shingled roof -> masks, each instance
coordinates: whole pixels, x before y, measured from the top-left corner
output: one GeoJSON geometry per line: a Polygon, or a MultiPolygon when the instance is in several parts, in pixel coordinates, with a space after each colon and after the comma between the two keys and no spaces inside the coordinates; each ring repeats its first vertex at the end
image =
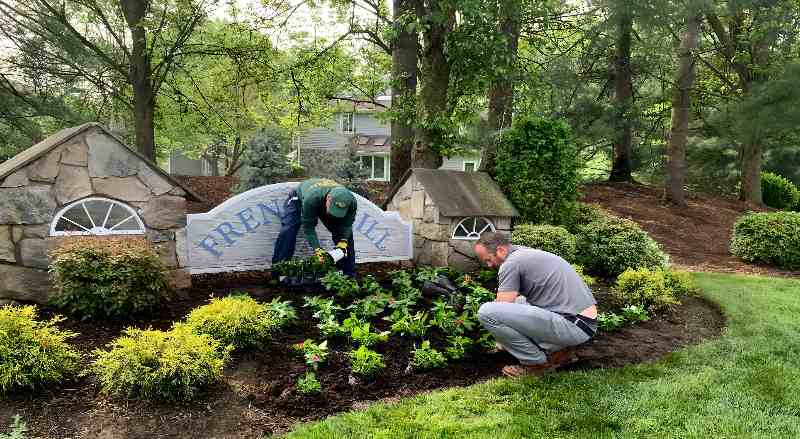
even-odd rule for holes
{"type": "Polygon", "coordinates": [[[198,196],[194,191],[174,178],[139,152],[127,146],[124,141],[118,138],[107,130],[100,123],[92,122],[74,127],[63,129],[50,136],[38,143],[30,147],[8,160],[0,164],[0,181],[20,169],[35,161],[46,154],[77,136],[87,131],[92,128],[100,129],[105,134],[115,139],[118,143],[126,148],[135,155],[157,173],[165,178],[172,184],[181,188],[191,197],[192,201],[204,201],[202,197],[198,196]]]}
{"type": "Polygon", "coordinates": [[[440,215],[453,217],[476,216],[515,217],[519,216],[518,212],[503,193],[495,181],[486,172],[465,172],[449,170],[414,168],[409,170],[391,191],[383,207],[392,199],[402,185],[413,175],[418,179],[439,210],[440,215]]]}

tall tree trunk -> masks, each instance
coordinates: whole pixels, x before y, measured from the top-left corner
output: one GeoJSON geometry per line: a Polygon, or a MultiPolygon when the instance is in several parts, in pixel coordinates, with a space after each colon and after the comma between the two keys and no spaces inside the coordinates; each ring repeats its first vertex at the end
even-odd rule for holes
{"type": "Polygon", "coordinates": [[[134,116],[137,147],[142,154],[154,162],[156,158],[155,149],[154,119],[155,105],[155,98],[151,76],[151,64],[147,46],[147,39],[143,21],[149,5],[149,1],[143,0],[120,0],[125,19],[131,33],[132,45],[129,76],[134,95],[134,116]]]}
{"type": "Polygon", "coordinates": [[[743,145],[743,149],[741,169],[741,186],[740,199],[756,205],[763,205],[761,182],[760,178],[762,167],[762,146],[760,140],[756,139],[743,145]]]}
{"type": "Polygon", "coordinates": [[[421,123],[416,126],[416,142],[412,157],[412,166],[423,168],[439,168],[443,161],[439,149],[443,144],[443,135],[446,129],[442,126],[446,121],[441,119],[448,117],[448,96],[450,77],[450,66],[445,51],[445,40],[447,35],[453,28],[455,21],[455,12],[452,6],[440,0],[430,1],[424,22],[425,26],[423,33],[423,50],[421,68],[421,83],[418,106],[418,119],[421,123]]]}
{"type": "Polygon", "coordinates": [[[418,59],[418,36],[416,32],[410,32],[404,22],[413,14],[414,10],[411,0],[393,0],[394,24],[396,35],[392,48],[392,106],[395,116],[391,122],[392,139],[391,143],[390,176],[392,185],[396,184],[411,166],[414,141],[414,128],[413,123],[416,107],[416,98],[418,59]]]}
{"type": "Polygon", "coordinates": [[[630,62],[631,52],[632,17],[628,11],[617,10],[617,32],[615,66],[615,137],[613,145],[613,160],[610,181],[632,181],[632,130],[629,113],[632,105],[632,74],[630,62]]]}
{"type": "MultiPolygon", "coordinates": [[[[517,53],[520,28],[520,3],[516,0],[501,0],[499,7],[499,13],[498,32],[505,38],[504,74],[500,77],[496,77],[489,86],[488,97],[489,104],[488,119],[489,127],[494,133],[511,126],[512,121],[514,98],[514,81],[516,70],[517,53]]],[[[496,163],[496,139],[492,139],[483,146],[480,169],[494,176],[496,163]]]]}
{"type": "Polygon", "coordinates": [[[667,181],[665,187],[665,194],[666,200],[680,206],[686,206],[683,188],[685,169],[685,147],[687,142],[689,119],[691,105],[690,92],[694,84],[695,76],[695,65],[694,52],[698,46],[700,26],[700,15],[690,15],[687,19],[686,28],[682,37],[679,53],[679,66],[672,101],[672,116],[668,150],[669,158],[667,168],[667,181]]]}

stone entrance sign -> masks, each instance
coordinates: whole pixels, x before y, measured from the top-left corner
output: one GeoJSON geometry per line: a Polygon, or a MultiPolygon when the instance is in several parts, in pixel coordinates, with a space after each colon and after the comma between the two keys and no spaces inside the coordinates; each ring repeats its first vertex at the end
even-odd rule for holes
{"type": "MultiPolygon", "coordinates": [[[[178,251],[185,252],[187,259],[186,264],[192,274],[265,269],[270,267],[274,246],[280,231],[286,197],[299,183],[291,182],[264,186],[239,194],[206,213],[187,215],[185,248],[178,251]]],[[[403,220],[397,212],[385,212],[377,206],[361,196],[354,194],[359,205],[353,228],[357,262],[400,261],[413,259],[412,224],[403,220]]],[[[307,256],[312,254],[301,230],[298,235],[296,256],[307,256]]],[[[330,233],[319,223],[317,230],[323,248],[333,248],[330,233]]]]}

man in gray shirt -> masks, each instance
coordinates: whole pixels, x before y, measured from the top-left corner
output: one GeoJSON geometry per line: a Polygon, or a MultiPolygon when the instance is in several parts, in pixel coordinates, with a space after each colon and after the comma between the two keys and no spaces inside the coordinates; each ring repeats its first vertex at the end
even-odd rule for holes
{"type": "Polygon", "coordinates": [[[499,345],[519,360],[520,364],[503,367],[503,374],[513,377],[539,375],[573,361],[574,357],[565,352],[564,348],[581,344],[592,338],[597,330],[597,313],[596,302],[589,288],[570,264],[559,256],[543,251],[521,246],[512,245],[508,237],[499,233],[489,232],[483,234],[474,247],[476,254],[482,262],[490,267],[499,267],[499,284],[496,300],[482,305],[479,310],[478,317],[483,326],[494,335],[499,345]]]}

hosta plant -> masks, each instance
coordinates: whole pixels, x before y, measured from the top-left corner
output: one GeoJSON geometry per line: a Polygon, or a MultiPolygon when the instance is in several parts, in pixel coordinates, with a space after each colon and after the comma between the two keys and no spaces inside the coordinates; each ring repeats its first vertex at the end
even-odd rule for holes
{"type": "Polygon", "coordinates": [[[426,340],[422,342],[420,346],[415,348],[412,352],[412,357],[409,365],[411,369],[418,370],[428,370],[438,368],[446,365],[447,361],[446,357],[442,353],[431,347],[430,342],[426,340]]]}
{"type": "Polygon", "coordinates": [[[371,350],[362,344],[358,349],[350,352],[349,356],[351,368],[351,371],[355,374],[366,377],[372,376],[378,373],[381,369],[385,368],[382,355],[376,352],[371,350]]]}

